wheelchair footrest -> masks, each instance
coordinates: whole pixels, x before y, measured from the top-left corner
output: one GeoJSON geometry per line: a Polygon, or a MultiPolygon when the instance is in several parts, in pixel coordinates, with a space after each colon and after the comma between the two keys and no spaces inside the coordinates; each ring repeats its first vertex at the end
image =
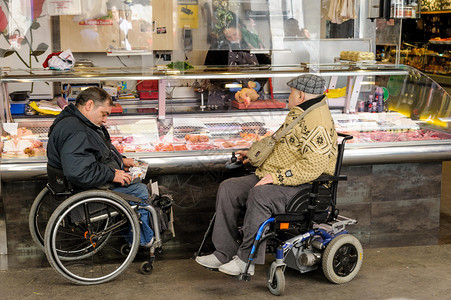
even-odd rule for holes
{"type": "Polygon", "coordinates": [[[241,281],[250,281],[251,277],[252,276],[248,273],[245,274],[243,273],[239,275],[238,274],[238,279],[241,281]]]}
{"type": "Polygon", "coordinates": [[[339,215],[336,220],[330,223],[326,223],[320,224],[315,228],[320,228],[325,230],[334,234],[337,234],[345,230],[346,226],[349,225],[356,224],[357,222],[356,220],[352,219],[339,215]]]}

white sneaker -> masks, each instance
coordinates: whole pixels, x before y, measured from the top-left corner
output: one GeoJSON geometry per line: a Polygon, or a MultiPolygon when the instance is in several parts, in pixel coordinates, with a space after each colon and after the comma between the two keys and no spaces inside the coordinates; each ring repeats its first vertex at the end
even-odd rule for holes
{"type": "Polygon", "coordinates": [[[214,254],[209,254],[211,255],[201,256],[197,256],[195,259],[196,262],[201,265],[207,268],[213,269],[217,269],[222,265],[222,261],[221,263],[214,254]]]}
{"type": "MultiPolygon", "coordinates": [[[[227,263],[222,265],[219,267],[219,271],[226,274],[234,276],[237,276],[243,273],[246,266],[246,263],[239,258],[239,257],[235,255],[231,261],[227,263]]],[[[250,275],[254,275],[254,272],[255,266],[252,262],[249,267],[248,272],[250,275]]]]}

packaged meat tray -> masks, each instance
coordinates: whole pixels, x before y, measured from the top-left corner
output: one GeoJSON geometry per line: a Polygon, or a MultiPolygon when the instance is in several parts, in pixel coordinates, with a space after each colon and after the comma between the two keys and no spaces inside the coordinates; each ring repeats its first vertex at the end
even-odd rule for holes
{"type": "Polygon", "coordinates": [[[241,139],[215,139],[213,142],[215,146],[216,146],[223,149],[249,149],[252,144],[253,143],[249,141],[245,141],[241,139]]]}
{"type": "Polygon", "coordinates": [[[232,107],[239,109],[260,109],[281,108],[286,108],[286,102],[284,102],[277,100],[259,100],[251,102],[247,107],[245,104],[246,103],[242,103],[235,100],[232,100],[232,107]]]}

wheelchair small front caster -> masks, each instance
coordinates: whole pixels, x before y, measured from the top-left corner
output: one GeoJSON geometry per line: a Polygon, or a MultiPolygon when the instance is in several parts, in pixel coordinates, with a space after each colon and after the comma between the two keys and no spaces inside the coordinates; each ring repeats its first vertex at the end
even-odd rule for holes
{"type": "Polygon", "coordinates": [[[142,263],[140,267],[140,270],[142,274],[149,275],[152,273],[153,269],[153,264],[149,262],[146,261],[142,263]]]}
{"type": "Polygon", "coordinates": [[[123,244],[120,249],[120,251],[123,256],[127,256],[130,252],[130,246],[127,244],[123,244]]]}
{"type": "Polygon", "coordinates": [[[270,292],[274,295],[278,296],[282,295],[285,289],[285,278],[284,273],[282,268],[276,268],[272,279],[271,276],[271,271],[272,267],[268,268],[267,279],[267,285],[270,292]]]}

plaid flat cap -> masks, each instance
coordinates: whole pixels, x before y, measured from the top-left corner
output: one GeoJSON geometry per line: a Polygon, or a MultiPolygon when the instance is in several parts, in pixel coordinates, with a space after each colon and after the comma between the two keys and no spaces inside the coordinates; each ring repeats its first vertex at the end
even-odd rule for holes
{"type": "Polygon", "coordinates": [[[289,81],[287,84],[289,87],[311,94],[322,94],[325,90],[325,80],[321,77],[316,75],[310,74],[304,74],[306,75],[301,75],[289,81]]]}

